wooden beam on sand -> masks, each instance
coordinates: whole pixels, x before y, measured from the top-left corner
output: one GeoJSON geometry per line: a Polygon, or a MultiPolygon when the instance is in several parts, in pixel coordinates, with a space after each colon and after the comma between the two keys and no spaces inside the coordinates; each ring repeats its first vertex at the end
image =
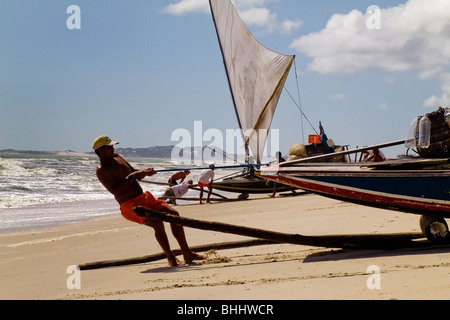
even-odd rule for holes
{"type": "MultiPolygon", "coordinates": [[[[82,270],[89,270],[129,265],[146,263],[161,260],[166,259],[166,255],[162,253],[155,254],[141,257],[132,258],[101,261],[86,263],[77,266],[82,270]]],[[[266,240],[262,240],[251,240],[231,242],[220,243],[210,244],[199,246],[191,247],[191,250],[195,252],[205,252],[211,250],[218,250],[231,249],[245,247],[257,246],[274,244],[278,242],[266,240]]],[[[173,251],[175,255],[179,255],[183,252],[179,249],[173,251]]]]}
{"type": "MultiPolygon", "coordinates": [[[[193,197],[180,197],[168,196],[164,196],[163,199],[172,199],[186,201],[198,201],[203,200],[201,201],[206,201],[207,199],[206,197],[202,199],[193,197]]],[[[243,200],[237,199],[231,199],[215,198],[211,198],[208,200],[212,201],[223,202],[232,202],[241,201],[243,200]]]]}
{"type": "MultiPolygon", "coordinates": [[[[219,197],[223,199],[228,199],[227,197],[214,192],[211,192],[211,196],[212,195],[219,197]]],[[[198,191],[201,191],[201,189],[196,187],[191,187],[190,189],[198,191]]],[[[208,192],[208,190],[205,190],[206,195],[208,192]]]]}
{"type": "Polygon", "coordinates": [[[363,249],[385,250],[423,246],[423,243],[411,241],[415,239],[425,238],[422,233],[377,234],[371,235],[340,235],[318,236],[307,236],[296,234],[289,234],[259,229],[216,222],[202,221],[173,215],[162,212],[154,211],[142,207],[138,207],[133,210],[140,216],[145,216],[171,223],[175,223],[187,227],[199,229],[233,234],[284,243],[313,246],[317,247],[363,249]]]}

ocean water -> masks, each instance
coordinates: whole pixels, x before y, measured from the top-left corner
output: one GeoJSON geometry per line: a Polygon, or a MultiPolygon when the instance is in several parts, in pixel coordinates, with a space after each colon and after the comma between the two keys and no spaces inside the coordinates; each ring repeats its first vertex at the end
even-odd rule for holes
{"type": "MultiPolygon", "coordinates": [[[[39,228],[85,220],[113,213],[119,213],[119,206],[112,196],[97,179],[95,171],[99,161],[96,155],[26,154],[1,154],[0,156],[0,234],[39,228]]],[[[186,168],[187,165],[180,165],[164,159],[144,159],[126,158],[135,169],[152,167],[156,170],[186,168]]],[[[167,186],[140,183],[144,190],[152,192],[156,197],[162,195],[167,186]]],[[[163,172],[145,179],[158,182],[167,182],[173,172],[163,172]]],[[[188,179],[195,180],[200,172],[192,172],[188,179]]]]}

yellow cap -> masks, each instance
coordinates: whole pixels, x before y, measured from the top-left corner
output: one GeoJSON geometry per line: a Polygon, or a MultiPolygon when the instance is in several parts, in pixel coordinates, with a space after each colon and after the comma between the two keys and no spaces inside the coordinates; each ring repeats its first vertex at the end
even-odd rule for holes
{"type": "Polygon", "coordinates": [[[93,147],[94,150],[96,150],[101,147],[106,146],[112,146],[118,144],[119,142],[112,141],[108,136],[100,136],[94,140],[93,147]]]}

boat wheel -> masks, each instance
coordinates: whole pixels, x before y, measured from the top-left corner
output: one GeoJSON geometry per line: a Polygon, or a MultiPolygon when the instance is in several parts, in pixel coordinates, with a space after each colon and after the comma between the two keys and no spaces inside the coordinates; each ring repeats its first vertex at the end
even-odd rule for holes
{"type": "Polygon", "coordinates": [[[438,216],[428,215],[422,215],[420,219],[420,226],[422,231],[428,240],[433,243],[440,244],[445,242],[450,239],[450,235],[448,226],[444,218],[438,216]]]}

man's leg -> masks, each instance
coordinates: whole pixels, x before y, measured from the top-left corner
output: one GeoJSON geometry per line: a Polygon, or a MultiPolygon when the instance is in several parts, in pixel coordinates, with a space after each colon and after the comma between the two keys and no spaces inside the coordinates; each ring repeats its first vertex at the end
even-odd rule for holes
{"type": "Polygon", "coordinates": [[[274,186],[272,195],[268,195],[270,196],[268,197],[275,198],[277,191],[278,183],[274,182],[274,186]]]}
{"type": "Polygon", "coordinates": [[[210,198],[212,191],[212,186],[210,183],[208,186],[208,190],[207,203],[212,203],[210,202],[210,198]]]}
{"type": "Polygon", "coordinates": [[[178,262],[175,256],[172,251],[171,252],[170,246],[164,226],[163,222],[159,221],[149,218],[148,217],[145,223],[145,224],[153,228],[155,232],[155,236],[162,249],[166,256],[170,267],[178,265],[178,262]]]}
{"type": "MultiPolygon", "coordinates": [[[[171,223],[172,232],[174,236],[178,242],[182,251],[184,259],[187,264],[191,263],[195,260],[203,260],[206,258],[203,256],[193,252],[188,246],[183,227],[175,223],[171,223]]],[[[179,216],[179,213],[171,207],[165,207],[160,211],[170,214],[174,215],[179,216]]]]}
{"type": "Polygon", "coordinates": [[[200,196],[199,194],[200,200],[200,204],[202,204],[203,190],[204,192],[203,187],[202,185],[200,188],[200,196]]]}

